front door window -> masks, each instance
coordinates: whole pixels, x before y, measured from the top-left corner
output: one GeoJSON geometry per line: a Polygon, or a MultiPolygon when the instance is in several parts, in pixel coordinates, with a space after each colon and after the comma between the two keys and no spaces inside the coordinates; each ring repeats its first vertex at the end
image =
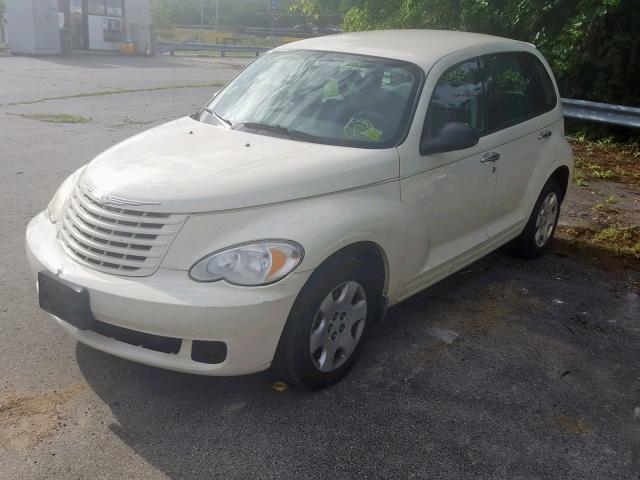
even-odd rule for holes
{"type": "Polygon", "coordinates": [[[435,88],[429,105],[423,132],[423,138],[432,138],[436,137],[444,125],[451,122],[465,123],[481,132],[484,130],[483,99],[483,93],[482,76],[478,61],[474,59],[460,63],[450,68],[443,74],[435,88]]]}

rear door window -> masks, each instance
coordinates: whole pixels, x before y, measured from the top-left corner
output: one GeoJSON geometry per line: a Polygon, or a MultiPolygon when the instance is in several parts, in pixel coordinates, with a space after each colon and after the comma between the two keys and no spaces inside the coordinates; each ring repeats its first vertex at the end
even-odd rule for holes
{"type": "Polygon", "coordinates": [[[540,60],[530,53],[522,52],[510,52],[484,56],[483,60],[487,94],[487,131],[491,132],[514,125],[546,112],[554,108],[557,101],[554,88],[550,78],[540,60]]]}

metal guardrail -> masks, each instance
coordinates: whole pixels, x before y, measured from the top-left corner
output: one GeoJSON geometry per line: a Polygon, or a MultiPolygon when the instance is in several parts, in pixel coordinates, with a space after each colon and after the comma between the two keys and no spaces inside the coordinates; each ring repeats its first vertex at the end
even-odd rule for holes
{"type": "Polygon", "coordinates": [[[225,53],[236,53],[240,52],[245,53],[253,53],[257,56],[272,49],[272,47],[249,46],[233,45],[228,45],[206,44],[194,42],[169,43],[163,42],[158,42],[156,45],[156,49],[158,53],[169,53],[173,56],[176,51],[217,51],[221,53],[221,56],[225,56],[225,53]]]}
{"type": "Polygon", "coordinates": [[[580,100],[561,98],[564,116],[567,118],[625,127],[630,128],[640,128],[640,108],[632,107],[580,100]]]}

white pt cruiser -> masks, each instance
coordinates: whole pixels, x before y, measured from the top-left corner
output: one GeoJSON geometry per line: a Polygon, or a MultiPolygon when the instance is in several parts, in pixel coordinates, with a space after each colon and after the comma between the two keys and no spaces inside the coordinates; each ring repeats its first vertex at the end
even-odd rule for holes
{"type": "Polygon", "coordinates": [[[459,32],[409,30],[353,33],[306,40],[280,47],[254,61],[197,113],[148,130],[105,151],[65,180],[46,209],[30,222],[25,238],[29,263],[37,278],[40,304],[72,336],[91,347],[147,365],[204,375],[240,375],[274,367],[282,378],[305,389],[321,388],[342,378],[357,359],[371,325],[391,306],[422,290],[508,242],[518,254],[533,258],[548,249],[573,168],[572,153],[565,138],[559,94],[548,64],[533,45],[502,38],[459,32]]]}

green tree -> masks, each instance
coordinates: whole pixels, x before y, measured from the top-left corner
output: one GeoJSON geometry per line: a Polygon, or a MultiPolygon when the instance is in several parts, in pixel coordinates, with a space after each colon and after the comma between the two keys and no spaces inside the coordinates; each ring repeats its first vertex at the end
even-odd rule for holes
{"type": "MultiPolygon", "coordinates": [[[[202,18],[202,9],[204,5],[204,25],[215,25],[216,0],[151,0],[152,17],[155,25],[162,27],[172,25],[200,25],[202,18]]],[[[230,27],[241,26],[260,26],[265,27],[270,26],[272,13],[269,8],[269,2],[265,0],[218,0],[218,25],[230,27]]],[[[286,13],[289,9],[289,1],[281,0],[281,12],[286,13]]]]}
{"type": "MultiPolygon", "coordinates": [[[[345,12],[343,27],[349,31],[397,28],[429,28],[471,31],[509,37],[533,43],[542,51],[550,62],[557,77],[563,96],[640,106],[640,33],[640,0],[342,0],[336,8],[345,12]]],[[[327,0],[305,0],[313,6],[307,8],[321,8],[327,0]]]]}

